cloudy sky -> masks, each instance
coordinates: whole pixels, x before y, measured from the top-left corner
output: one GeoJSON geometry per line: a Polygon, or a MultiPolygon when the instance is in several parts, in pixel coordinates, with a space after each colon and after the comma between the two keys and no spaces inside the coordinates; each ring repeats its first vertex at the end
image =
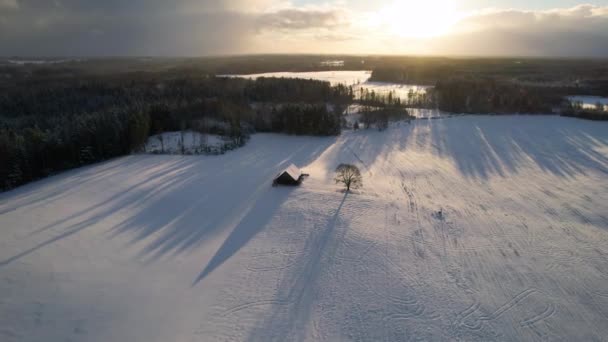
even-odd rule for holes
{"type": "Polygon", "coordinates": [[[0,56],[195,56],[225,54],[271,53],[384,54],[460,55],[574,56],[608,57],[608,0],[581,2],[565,0],[422,0],[418,1],[394,0],[172,0],[0,0],[0,56]]]}

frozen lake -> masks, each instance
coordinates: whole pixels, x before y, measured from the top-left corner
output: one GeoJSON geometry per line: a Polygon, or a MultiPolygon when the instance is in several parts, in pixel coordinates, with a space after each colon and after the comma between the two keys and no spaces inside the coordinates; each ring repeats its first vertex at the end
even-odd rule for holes
{"type": "Polygon", "coordinates": [[[280,72],[242,75],[217,75],[220,77],[236,77],[252,79],[263,77],[291,78],[310,79],[325,81],[329,82],[333,85],[342,84],[349,86],[353,86],[357,95],[361,88],[376,92],[378,94],[386,94],[392,91],[403,100],[407,99],[410,91],[417,93],[425,93],[427,89],[432,88],[431,86],[402,84],[383,82],[370,82],[371,71],[329,71],[307,72],[280,72]]]}

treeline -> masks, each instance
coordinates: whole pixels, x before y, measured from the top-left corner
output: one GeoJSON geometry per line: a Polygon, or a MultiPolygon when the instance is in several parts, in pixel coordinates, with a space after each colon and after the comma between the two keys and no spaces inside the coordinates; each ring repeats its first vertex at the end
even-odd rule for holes
{"type": "Polygon", "coordinates": [[[326,104],[286,104],[273,107],[269,112],[265,111],[260,111],[255,122],[255,129],[264,132],[275,132],[298,135],[314,135],[319,136],[338,135],[341,131],[342,109],[332,108],[331,110],[326,104]]]}
{"type": "Polygon", "coordinates": [[[443,79],[447,77],[450,77],[453,72],[453,67],[443,64],[437,63],[435,64],[419,64],[406,67],[378,67],[373,70],[370,81],[379,82],[385,82],[407,84],[432,84],[436,80],[443,79]]]}
{"type": "Polygon", "coordinates": [[[349,103],[353,97],[353,89],[340,84],[332,87],[329,82],[322,82],[315,80],[298,79],[296,82],[292,79],[280,78],[268,78],[262,77],[253,82],[249,83],[244,90],[244,95],[247,100],[257,102],[291,102],[298,101],[311,103],[326,102],[349,103]],[[293,96],[297,93],[297,99],[293,96]]]}
{"type": "MultiPolygon", "coordinates": [[[[135,110],[123,109],[84,114],[72,117],[62,116],[45,120],[45,129],[35,125],[19,128],[12,127],[5,122],[0,130],[0,186],[4,191],[33,180],[47,176],[55,172],[126,154],[144,144],[148,136],[149,130],[149,116],[142,112],[135,110]]],[[[28,122],[35,118],[27,117],[28,122]]]]}
{"type": "Polygon", "coordinates": [[[152,75],[137,73],[111,77],[93,77],[82,80],[76,78],[65,80],[38,81],[32,80],[0,88],[0,117],[21,117],[31,115],[44,115],[48,117],[59,115],[78,115],[84,112],[93,112],[114,107],[123,108],[127,106],[152,104],[164,102],[191,104],[207,99],[221,99],[235,103],[246,103],[254,101],[283,102],[346,102],[353,96],[345,86],[333,87],[327,82],[293,79],[263,78],[257,81],[234,78],[217,78],[208,76],[175,78],[170,74],[152,75]]]}
{"type": "Polygon", "coordinates": [[[327,82],[290,79],[262,79],[258,81],[201,76],[197,77],[176,76],[169,73],[133,74],[91,78],[31,79],[1,89],[0,96],[0,189],[6,190],[63,170],[127,154],[142,147],[150,135],[168,131],[191,130],[228,136],[235,146],[242,146],[253,131],[264,131],[297,134],[331,135],[340,133],[340,110],[353,99],[346,87],[331,87],[327,82]],[[271,104],[274,109],[267,112],[254,110],[250,104],[258,101],[271,104]]]}
{"type": "Polygon", "coordinates": [[[525,86],[514,83],[498,82],[492,79],[481,79],[473,80],[457,79],[459,80],[439,81],[432,90],[428,90],[428,105],[434,106],[441,110],[457,113],[475,113],[486,114],[490,113],[501,114],[519,113],[538,114],[552,114],[553,108],[560,105],[562,97],[556,89],[552,89],[540,87],[525,86]]]}

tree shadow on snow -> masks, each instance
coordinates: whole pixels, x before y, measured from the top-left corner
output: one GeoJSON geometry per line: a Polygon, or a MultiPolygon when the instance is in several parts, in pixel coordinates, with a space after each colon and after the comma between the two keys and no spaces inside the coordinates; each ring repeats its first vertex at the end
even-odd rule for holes
{"type": "Polygon", "coordinates": [[[608,173],[608,157],[595,149],[608,147],[608,124],[601,122],[594,122],[551,116],[467,116],[453,119],[421,121],[418,128],[408,141],[419,146],[431,146],[437,155],[452,159],[460,172],[466,177],[486,179],[494,175],[504,177],[517,172],[527,163],[531,161],[546,173],[561,177],[573,177],[591,170],[608,173]]]}
{"type": "Polygon", "coordinates": [[[333,259],[330,254],[335,252],[336,244],[341,241],[337,227],[342,209],[350,193],[345,192],[334,213],[329,218],[326,225],[310,236],[303,247],[304,253],[297,263],[298,267],[294,268],[280,283],[276,298],[289,304],[285,307],[276,307],[261,323],[256,325],[248,337],[248,341],[264,341],[273,340],[277,341],[298,340],[304,340],[306,328],[311,318],[316,295],[319,291],[318,284],[320,277],[328,271],[323,263],[324,259],[333,259]]]}
{"type": "Polygon", "coordinates": [[[27,208],[33,209],[63,198],[80,190],[81,186],[92,181],[106,180],[121,174],[132,172],[136,170],[141,171],[153,167],[153,160],[147,159],[143,156],[128,156],[130,157],[117,158],[94,165],[90,165],[75,169],[65,171],[40,180],[29,183],[12,190],[0,194],[0,215],[19,209],[27,208]]]}
{"type": "MultiPolygon", "coordinates": [[[[257,136],[244,147],[221,156],[144,156],[128,157],[68,173],[60,182],[61,190],[52,182],[41,191],[52,193],[66,191],[75,186],[74,192],[63,195],[68,202],[72,196],[79,197],[79,184],[102,193],[108,185],[114,187],[101,200],[80,210],[66,209],[64,214],[56,221],[41,227],[34,227],[23,243],[33,246],[1,262],[0,267],[7,265],[45,247],[92,227],[105,230],[109,238],[125,235],[129,244],[140,246],[139,256],[149,263],[163,256],[173,256],[200,246],[211,236],[237,225],[233,233],[243,233],[240,237],[231,236],[220,250],[210,267],[209,271],[221,264],[235,253],[260,231],[289,194],[289,190],[271,188],[272,179],[278,171],[292,163],[302,167],[313,161],[335,142],[336,138],[287,137],[279,135],[266,134],[257,136]],[[119,193],[116,179],[126,187],[119,193]],[[105,221],[117,217],[125,217],[121,222],[105,221]]],[[[27,190],[2,196],[6,199],[13,197],[20,203],[40,201],[43,196],[31,196],[27,190]]]]}
{"type": "Polygon", "coordinates": [[[247,213],[240,221],[232,231],[203,270],[194,281],[193,285],[197,284],[236,253],[261,231],[272,218],[274,214],[288,198],[293,189],[290,187],[279,187],[274,189],[268,189],[262,196],[255,200],[255,204],[251,207],[247,209],[247,213]]]}

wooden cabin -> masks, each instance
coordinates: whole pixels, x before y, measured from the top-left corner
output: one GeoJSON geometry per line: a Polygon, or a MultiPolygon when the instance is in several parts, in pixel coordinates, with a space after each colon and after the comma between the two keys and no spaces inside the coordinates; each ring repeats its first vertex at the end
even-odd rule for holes
{"type": "Polygon", "coordinates": [[[292,164],[281,172],[274,178],[273,182],[273,186],[280,185],[299,185],[303,181],[304,175],[301,170],[297,167],[292,164]]]}

